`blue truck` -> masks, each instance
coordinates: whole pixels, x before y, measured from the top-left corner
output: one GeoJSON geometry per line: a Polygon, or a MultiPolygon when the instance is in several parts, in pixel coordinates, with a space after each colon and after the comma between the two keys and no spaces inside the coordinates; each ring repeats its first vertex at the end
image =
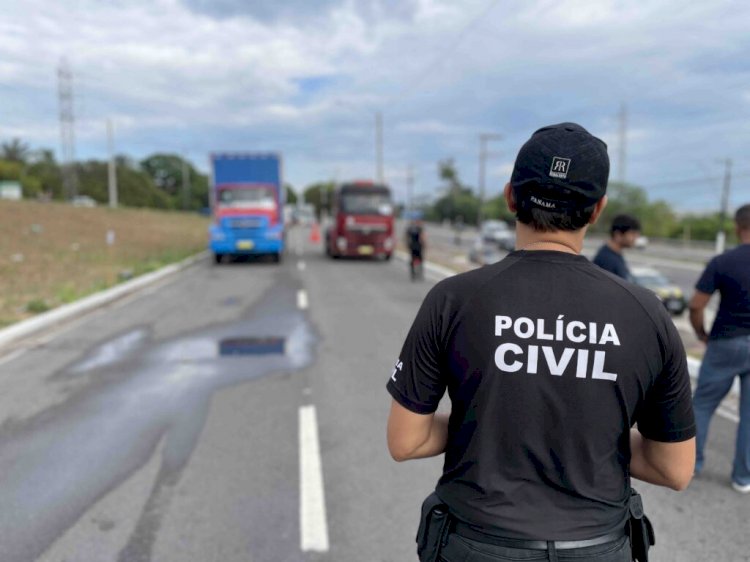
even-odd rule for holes
{"type": "Polygon", "coordinates": [[[217,264],[232,256],[254,254],[268,254],[277,262],[281,261],[285,245],[284,212],[285,196],[282,179],[282,163],[280,155],[273,153],[213,153],[210,158],[212,176],[211,199],[213,222],[210,228],[210,249],[217,264]]]}

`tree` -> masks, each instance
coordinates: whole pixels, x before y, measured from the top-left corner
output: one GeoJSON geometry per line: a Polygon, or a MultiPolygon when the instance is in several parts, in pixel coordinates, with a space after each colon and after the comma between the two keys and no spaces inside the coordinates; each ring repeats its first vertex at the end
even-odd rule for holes
{"type": "MultiPolygon", "coordinates": [[[[121,205],[132,207],[142,207],[166,209],[174,208],[174,203],[171,197],[156,186],[148,175],[136,166],[130,164],[128,159],[122,158],[117,168],[118,198],[121,205]]],[[[108,163],[104,161],[92,160],[77,164],[77,171],[79,179],[79,194],[88,195],[100,203],[106,203],[108,199],[108,163]]]]}
{"type": "Polygon", "coordinates": [[[292,205],[296,205],[298,201],[297,195],[292,185],[287,183],[285,186],[286,203],[292,205]]]}
{"type": "Polygon", "coordinates": [[[672,235],[677,224],[677,219],[671,208],[666,202],[660,200],[650,202],[644,189],[631,184],[616,182],[610,182],[607,192],[608,198],[608,203],[594,230],[601,232],[608,232],[612,219],[618,214],[628,214],[637,218],[641,223],[645,235],[657,237],[667,237],[672,235]]]}
{"type": "Polygon", "coordinates": [[[316,215],[320,216],[323,209],[330,214],[332,208],[335,189],[335,183],[330,181],[328,182],[319,182],[311,185],[306,188],[303,194],[303,198],[306,203],[312,204],[315,208],[316,215]]]}
{"type": "Polygon", "coordinates": [[[448,219],[452,222],[461,221],[465,224],[473,224],[477,222],[480,202],[469,187],[462,184],[459,178],[453,159],[449,158],[438,162],[438,176],[446,183],[444,191],[447,193],[437,200],[427,215],[429,219],[441,221],[448,219]]]}
{"type": "Polygon", "coordinates": [[[183,158],[177,154],[157,153],[148,157],[140,162],[140,167],[149,177],[156,186],[168,195],[174,208],[180,209],[186,207],[191,210],[199,210],[208,206],[208,178],[202,174],[188,161],[183,162],[183,158]],[[186,169],[189,189],[186,202],[184,199],[183,188],[183,173],[186,169]]]}
{"type": "Polygon", "coordinates": [[[45,194],[55,199],[63,199],[63,181],[62,172],[59,166],[55,160],[54,153],[50,150],[43,150],[35,151],[32,155],[31,162],[27,165],[26,172],[28,176],[35,178],[40,182],[40,191],[45,194]]]}
{"type": "Polygon", "coordinates": [[[29,145],[14,137],[11,141],[3,143],[0,147],[1,158],[12,162],[24,163],[29,155],[29,145]]]}

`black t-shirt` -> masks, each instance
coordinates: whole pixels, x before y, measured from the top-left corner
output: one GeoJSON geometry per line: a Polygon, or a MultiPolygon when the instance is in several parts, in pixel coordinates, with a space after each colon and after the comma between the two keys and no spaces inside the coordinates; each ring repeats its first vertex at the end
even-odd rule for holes
{"type": "Polygon", "coordinates": [[[422,228],[417,225],[412,225],[408,227],[406,234],[408,246],[411,251],[417,251],[421,250],[422,246],[422,228]]]}
{"type": "Polygon", "coordinates": [[[605,270],[624,279],[629,280],[630,278],[630,273],[626,263],[622,254],[614,251],[605,243],[599,250],[593,259],[593,263],[605,270]]]}
{"type": "Polygon", "coordinates": [[[690,439],[695,433],[689,380],[684,349],[669,315],[652,292],[623,281],[591,264],[585,257],[559,252],[518,250],[496,264],[443,280],[431,289],[420,308],[387,387],[392,397],[409,410],[423,414],[434,412],[447,388],[452,404],[443,474],[436,490],[457,518],[510,539],[575,540],[591,538],[622,528],[626,521],[629,492],[629,430],[636,422],[644,437],[666,443],[690,439]]]}
{"type": "Polygon", "coordinates": [[[744,244],[711,259],[696,285],[697,290],[704,293],[711,294],[717,289],[720,293],[721,297],[719,309],[711,331],[711,339],[731,338],[750,334],[750,244],[744,244]]]}

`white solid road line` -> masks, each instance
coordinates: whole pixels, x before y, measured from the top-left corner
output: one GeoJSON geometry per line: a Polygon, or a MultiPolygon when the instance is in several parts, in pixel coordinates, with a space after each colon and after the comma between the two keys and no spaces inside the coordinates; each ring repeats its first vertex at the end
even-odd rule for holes
{"type": "Polygon", "coordinates": [[[299,407],[300,487],[300,543],[302,551],[328,552],[329,544],[324,491],[321,460],[319,447],[318,430],[315,407],[311,405],[299,407]]]}
{"type": "Polygon", "coordinates": [[[299,290],[297,293],[297,305],[299,309],[303,310],[307,309],[309,304],[308,299],[307,292],[304,290],[299,290]]]}

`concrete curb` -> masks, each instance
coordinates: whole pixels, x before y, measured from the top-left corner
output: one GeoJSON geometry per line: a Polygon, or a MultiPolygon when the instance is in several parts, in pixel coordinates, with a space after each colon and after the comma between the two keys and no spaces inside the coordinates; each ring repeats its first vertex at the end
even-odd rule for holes
{"type": "Polygon", "coordinates": [[[208,252],[204,251],[180,262],[140,276],[136,278],[79,300],[56,308],[0,330],[0,349],[20,339],[42,330],[64,322],[133,293],[187,268],[207,256],[208,252]]]}

